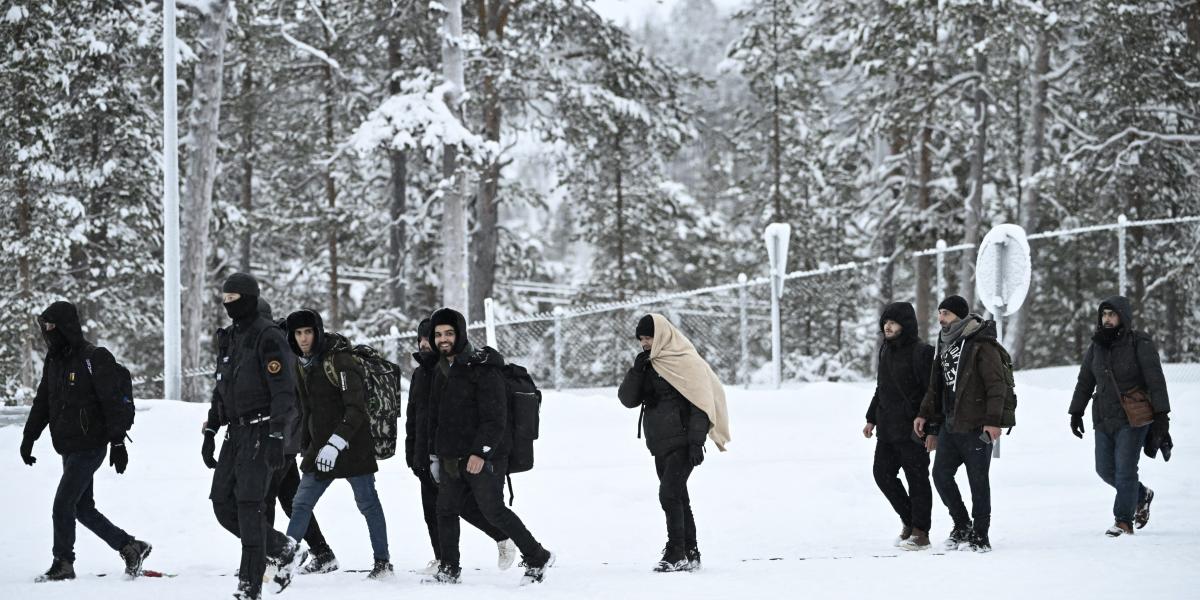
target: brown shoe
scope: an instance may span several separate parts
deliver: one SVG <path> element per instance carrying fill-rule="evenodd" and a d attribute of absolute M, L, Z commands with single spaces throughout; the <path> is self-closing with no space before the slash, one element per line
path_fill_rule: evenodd
<path fill-rule="evenodd" d="M 911 537 L 913 530 L 912 526 L 905 525 L 897 538 L 894 542 L 894 546 L 900 546 L 903 542 L 907 540 Z"/>
<path fill-rule="evenodd" d="M 910 537 L 899 544 L 898 547 L 904 550 L 911 551 L 918 551 L 925 550 L 931 547 L 928 532 L 926 531 L 914 528 Z"/>
<path fill-rule="evenodd" d="M 1134 535 L 1134 530 L 1131 524 L 1123 521 L 1118 521 L 1106 531 L 1106 535 L 1110 537 L 1118 537 L 1124 535 Z"/>

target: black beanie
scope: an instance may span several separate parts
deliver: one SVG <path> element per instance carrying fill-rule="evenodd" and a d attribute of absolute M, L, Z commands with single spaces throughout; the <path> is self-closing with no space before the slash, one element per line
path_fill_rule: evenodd
<path fill-rule="evenodd" d="M 636 337 L 640 338 L 643 337 L 654 337 L 654 323 L 652 315 L 647 314 L 640 319 L 636 328 Z"/>
<path fill-rule="evenodd" d="M 238 272 L 231 275 L 226 279 L 222 287 L 222 293 L 237 293 L 243 296 L 259 296 L 260 292 L 259 285 L 256 279 L 250 274 Z"/>
<path fill-rule="evenodd" d="M 428 340 L 432 340 L 432 323 L 430 319 L 426 318 L 421 321 L 417 328 L 418 338 L 423 338 Z"/>
<path fill-rule="evenodd" d="M 956 295 L 952 295 L 941 302 L 938 308 L 940 310 L 944 309 L 955 314 L 961 319 L 965 319 L 970 314 L 970 309 L 966 300 L 960 296 Z"/>

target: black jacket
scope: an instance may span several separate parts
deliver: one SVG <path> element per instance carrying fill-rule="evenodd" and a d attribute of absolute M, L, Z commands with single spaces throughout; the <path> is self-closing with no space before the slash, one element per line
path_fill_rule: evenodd
<path fill-rule="evenodd" d="M 1090 400 L 1095 397 L 1092 413 L 1094 428 L 1111 434 L 1129 423 L 1120 402 L 1120 395 L 1140 386 L 1148 393 L 1154 413 L 1169 413 L 1170 406 L 1165 379 L 1156 347 L 1150 336 L 1135 329 L 1132 306 L 1128 299 L 1115 295 L 1100 304 L 1097 319 L 1097 335 L 1085 353 L 1069 410 L 1070 414 L 1083 415 Z M 1120 314 L 1121 324 L 1115 340 L 1109 343 L 1098 334 L 1101 324 L 1100 315 L 1107 307 Z"/>
<path fill-rule="evenodd" d="M 661 456 L 689 445 L 704 445 L 710 426 L 710 422 L 706 413 L 692 404 L 665 379 L 660 376 L 647 361 L 644 367 L 630 367 L 618 391 L 618 396 L 623 405 L 629 408 L 643 407 L 644 412 L 639 417 L 639 429 L 644 430 L 646 445 L 653 456 Z"/>
<path fill-rule="evenodd" d="M 406 413 L 405 456 L 409 468 L 421 471 L 428 470 L 429 455 L 433 454 L 428 436 L 429 405 L 434 371 L 437 367 L 438 357 L 435 352 L 419 352 L 412 355 L 417 365 L 411 376 Z"/>
<path fill-rule="evenodd" d="M 42 315 L 43 320 L 54 323 L 69 342 L 65 347 L 50 350 L 46 355 L 41 378 L 23 434 L 27 438 L 37 439 L 48 425 L 54 449 L 61 455 L 100 448 L 123 439 L 125 432 L 119 425 L 109 428 L 108 423 L 120 423 L 118 416 L 123 409 L 115 358 L 107 349 L 94 347 L 83 336 L 76 308 L 68 302 L 55 302 Z"/>
<path fill-rule="evenodd" d="M 317 344 L 320 350 L 306 367 L 298 359 L 296 368 L 299 394 L 302 409 L 301 450 L 303 454 L 300 469 L 306 473 L 316 473 L 318 479 L 345 478 L 375 473 L 378 469 L 371 432 L 363 368 L 352 354 L 350 342 L 341 335 L 324 332 L 320 315 L 316 315 Z M 340 452 L 332 471 L 325 473 L 318 472 L 315 462 L 317 455 L 335 433 L 349 444 Z M 295 353 L 300 353 L 289 331 L 289 342 Z"/>
<path fill-rule="evenodd" d="M 242 418 L 249 418 L 257 415 L 270 416 L 270 433 L 284 433 L 285 452 L 292 454 L 299 452 L 300 412 L 296 392 L 295 357 L 286 340 L 283 329 L 261 313 L 237 321 L 217 334 L 218 349 L 214 391 L 210 413 L 209 427 L 215 430 L 217 425 L 225 425 Z M 217 416 L 215 426 L 211 418 Z"/>
<path fill-rule="evenodd" d="M 866 415 L 866 421 L 876 425 L 879 439 L 886 442 L 896 442 L 910 439 L 912 432 L 912 423 L 918 414 L 921 402 L 928 388 L 935 348 L 919 339 L 919 327 L 913 307 L 908 302 L 890 304 L 881 315 L 880 330 L 887 319 L 902 325 L 901 335 L 895 340 L 885 340 L 880 348 L 877 375 L 877 385 Z"/>
<path fill-rule="evenodd" d="M 455 360 L 450 362 L 442 358 L 433 366 L 433 378 L 429 403 L 428 436 L 436 455 L 447 458 L 463 458 L 474 455 L 490 460 L 504 458 L 508 455 L 507 414 L 507 394 L 501 371 L 504 364 L 503 357 L 493 349 L 485 347 L 477 352 L 473 350 L 467 340 L 466 320 L 460 313 L 444 307 L 431 317 L 434 327 L 441 324 L 451 324 L 456 330 Z"/>

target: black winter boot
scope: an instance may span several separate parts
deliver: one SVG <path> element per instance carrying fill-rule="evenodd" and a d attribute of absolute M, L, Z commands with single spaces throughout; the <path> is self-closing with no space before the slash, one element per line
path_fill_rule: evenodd
<path fill-rule="evenodd" d="M 393 565 L 388 561 L 376 560 L 370 573 L 366 578 L 373 580 L 381 580 L 389 578 L 394 574 Z"/>
<path fill-rule="evenodd" d="M 519 585 L 524 586 L 536 583 L 541 583 L 544 579 L 547 569 L 554 565 L 555 559 L 555 555 L 551 552 L 543 550 L 545 555 L 537 561 L 526 559 L 521 562 L 526 568 Z"/>
<path fill-rule="evenodd" d="M 701 570 L 701 555 L 697 545 L 692 545 L 686 552 L 686 557 L 688 561 L 688 564 L 685 570 L 691 572 Z"/>
<path fill-rule="evenodd" d="M 653 570 L 662 573 L 685 571 L 689 563 L 686 553 L 680 546 L 668 545 L 664 549 L 662 558 Z"/>
<path fill-rule="evenodd" d="M 969 544 L 972 533 L 972 525 L 969 521 L 965 523 L 956 523 L 953 528 L 948 538 L 944 541 L 943 546 L 946 551 L 957 551 L 962 544 Z"/>
<path fill-rule="evenodd" d="M 145 559 L 151 554 L 152 547 L 149 543 L 134 539 L 131 539 L 119 552 L 125 563 L 125 575 L 130 578 L 140 576 L 142 569 L 142 565 Z"/>
<path fill-rule="evenodd" d="M 339 570 L 339 564 L 335 556 L 331 550 L 326 550 L 322 552 L 314 552 L 309 560 L 300 570 L 300 574 L 304 575 L 311 574 L 324 574 L 333 572 Z"/>
<path fill-rule="evenodd" d="M 35 582 L 63 581 L 68 580 L 75 579 L 75 573 L 73 567 L 73 563 L 55 558 L 47 572 L 35 578 Z"/>
<path fill-rule="evenodd" d="M 457 565 L 452 565 L 445 562 L 439 563 L 437 572 L 422 579 L 420 583 L 427 584 L 457 584 L 461 583 L 461 567 Z"/>

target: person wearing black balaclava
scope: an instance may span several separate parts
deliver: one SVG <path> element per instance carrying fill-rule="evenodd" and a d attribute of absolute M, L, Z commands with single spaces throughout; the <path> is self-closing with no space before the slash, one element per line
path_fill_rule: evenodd
<path fill-rule="evenodd" d="M 129 462 L 125 446 L 127 417 L 123 415 L 122 394 L 115 357 L 106 348 L 94 346 L 84 338 L 75 305 L 61 300 L 52 304 L 38 318 L 38 324 L 48 348 L 39 385 L 24 430 L 20 453 L 24 463 L 32 467 L 36 462 L 33 452 L 34 443 L 48 426 L 54 448 L 62 457 L 63 473 L 53 501 L 53 561 L 48 571 L 35 579 L 39 582 L 74 579 L 76 521 L 85 526 L 120 554 L 126 565 L 125 572 L 130 577 L 140 575 L 142 563 L 151 551 L 151 545 L 138 540 L 112 523 L 96 509 L 93 497 L 93 476 L 103 463 L 109 447 L 110 464 L 121 475 Z"/>
<path fill-rule="evenodd" d="M 269 525 L 266 518 L 265 506 L 275 472 L 285 467 L 287 459 L 299 452 L 299 412 L 296 390 L 294 359 L 283 332 L 275 323 L 259 314 L 258 305 L 260 291 L 258 281 L 250 274 L 234 273 L 222 285 L 224 307 L 233 324 L 224 331 L 230 342 L 218 358 L 212 402 L 217 425 L 228 426 L 214 472 L 210 496 L 218 520 L 225 528 L 238 531 L 242 549 L 236 598 L 244 600 L 259 599 L 268 555 L 279 564 L 293 563 L 294 554 L 300 550 L 297 544 Z M 285 578 L 279 585 L 286 587 L 291 578 Z"/>
<path fill-rule="evenodd" d="M 264 509 L 268 523 L 274 524 L 274 505 L 277 500 L 285 515 L 290 518 L 292 514 L 293 500 L 299 487 L 301 476 L 294 456 L 288 456 L 283 468 L 275 471 L 269 487 Z M 339 569 L 337 558 L 322 532 L 317 519 L 313 515 L 303 539 L 308 543 L 311 559 L 299 569 L 301 574 L 319 574 L 330 573 Z M 206 467 L 213 470 L 218 465 L 215 456 L 216 445 L 215 440 L 221 426 L 216 402 L 210 405 L 207 419 L 202 426 L 204 437 L 202 448 L 202 458 Z M 217 356 L 222 357 L 229 353 L 230 337 L 226 328 L 218 328 L 215 337 Z M 235 512 L 231 511 L 221 522 L 236 538 L 240 534 Z M 270 304 L 260 296 L 258 300 L 258 312 L 260 316 L 278 324 L 283 321 L 274 321 Z M 269 560 L 277 561 L 278 557 L 269 555 Z"/>
<path fill-rule="evenodd" d="M 1072 434 L 1081 439 L 1085 432 L 1083 416 L 1091 399 L 1095 444 L 1095 469 L 1104 482 L 1115 488 L 1114 523 L 1105 533 L 1111 537 L 1130 535 L 1147 524 L 1154 492 L 1138 480 L 1138 461 L 1144 445 L 1148 456 L 1154 458 L 1154 451 L 1162 451 L 1165 459 L 1169 459 L 1172 444 L 1168 433 L 1170 405 L 1165 378 L 1154 341 L 1147 333 L 1134 329 L 1133 305 L 1126 297 L 1114 296 L 1099 304 L 1095 333 L 1083 359 L 1069 410 Z M 1131 422 L 1122 400 L 1139 407 L 1153 420 L 1149 423 Z"/>

